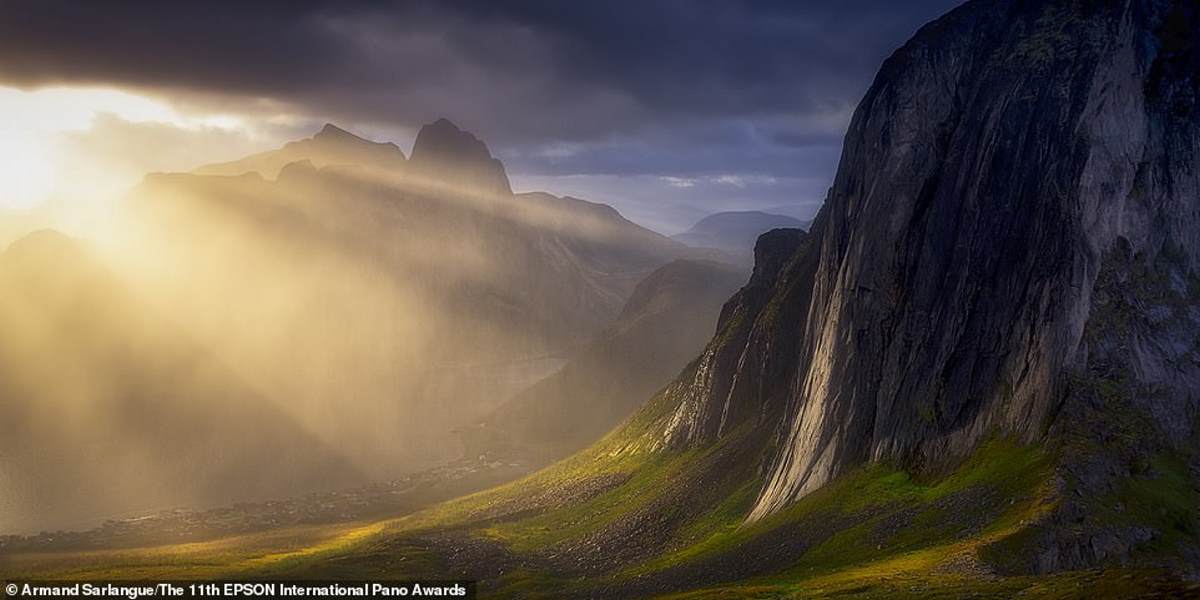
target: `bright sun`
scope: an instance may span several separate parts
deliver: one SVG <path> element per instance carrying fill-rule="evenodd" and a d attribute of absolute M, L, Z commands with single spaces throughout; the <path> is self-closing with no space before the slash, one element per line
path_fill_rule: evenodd
<path fill-rule="evenodd" d="M 84 189 L 89 183 L 72 180 L 70 173 L 79 172 L 79 165 L 69 163 L 74 159 L 66 149 L 65 137 L 68 133 L 88 130 L 99 113 L 110 113 L 127 121 L 138 122 L 153 121 L 186 127 L 194 124 L 193 120 L 181 116 L 166 104 L 127 92 L 109 89 L 79 88 L 47 88 L 29 91 L 0 86 L 0 115 L 4 115 L 0 125 L 0 208 L 19 209 L 33 208 L 54 198 Z"/>

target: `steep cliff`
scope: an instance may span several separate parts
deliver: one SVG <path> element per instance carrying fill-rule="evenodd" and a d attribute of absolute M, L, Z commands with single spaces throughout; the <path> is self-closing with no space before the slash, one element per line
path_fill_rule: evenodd
<path fill-rule="evenodd" d="M 295 562 L 289 576 L 314 579 L 350 572 L 419 577 L 435 573 L 480 580 L 482 590 L 512 597 L 635 598 L 702 588 L 687 597 L 1192 597 L 1200 574 L 1200 433 L 1197 426 L 1200 367 L 1200 174 L 1197 168 L 1200 10 L 1185 0 L 973 0 L 927 26 L 886 62 L 852 119 L 834 186 L 809 232 L 777 229 L 758 238 L 751 280 L 724 305 L 715 335 L 696 359 L 637 413 L 595 445 L 528 478 L 388 523 L 385 533 L 327 556 Z"/>
<path fill-rule="evenodd" d="M 665 436 L 669 443 L 709 443 L 728 429 L 731 417 L 780 410 L 780 445 L 770 459 L 770 475 L 750 517 L 754 520 L 775 512 L 858 464 L 888 459 L 929 471 L 948 468 L 996 434 L 1039 441 L 1063 414 L 1081 411 L 1072 400 L 1072 376 L 1105 356 L 1104 363 L 1125 362 L 1133 408 L 1142 410 L 1162 439 L 1183 443 L 1194 432 L 1199 370 L 1193 348 L 1200 325 L 1195 274 L 1200 258 L 1200 204 L 1197 200 L 1196 8 L 1184 2 L 973 1 L 926 27 L 887 61 L 853 117 L 834 186 L 812 229 L 813 244 L 802 247 L 768 296 L 783 297 L 797 278 L 812 297 L 783 303 L 802 314 L 779 322 L 770 310 L 728 327 L 725 335 L 746 337 L 723 361 L 711 348 L 691 381 L 677 390 L 681 403 Z M 1115 302 L 1128 312 L 1129 325 L 1113 329 L 1102 326 Z M 797 341 L 761 357 L 764 340 L 777 335 Z"/>

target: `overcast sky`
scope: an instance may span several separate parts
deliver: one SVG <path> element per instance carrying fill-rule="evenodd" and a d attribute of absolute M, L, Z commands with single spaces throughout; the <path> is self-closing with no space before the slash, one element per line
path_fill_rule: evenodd
<path fill-rule="evenodd" d="M 539 189 L 612 203 L 633 219 L 674 234 L 706 214 L 720 210 L 769 208 L 805 218 L 815 211 L 831 181 L 850 114 L 883 60 L 925 23 L 959 4 L 956 0 L 838 0 L 751 2 L 684 0 L 491 2 L 59 2 L 51 0 L 6 0 L 0 18 L 0 85 L 30 93 L 45 88 L 104 88 L 125 91 L 168 104 L 188 124 L 172 139 L 162 122 L 140 123 L 117 115 L 99 114 L 94 128 L 127 128 L 132 138 L 154 136 L 155 144 L 129 143 L 130 152 L 153 145 L 155 157 L 225 158 L 309 135 L 327 120 L 369 137 L 394 141 L 407 150 L 419 125 L 443 116 L 480 136 L 505 163 L 517 190 Z M 173 144 L 214 149 L 209 154 L 163 153 Z"/>

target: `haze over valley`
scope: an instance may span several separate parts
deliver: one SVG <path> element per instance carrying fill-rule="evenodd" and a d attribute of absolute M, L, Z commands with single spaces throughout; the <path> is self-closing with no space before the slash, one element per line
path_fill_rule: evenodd
<path fill-rule="evenodd" d="M 1200 56 L 1200 7 L 1188 0 L 975 0 L 643 3 L 409 2 L 82 3 L 17 0 L 0 12 L 0 298 L 0 579 L 6 597 L 59 595 L 134 582 L 179 582 L 178 597 L 240 597 L 237 590 L 320 596 L 396 593 L 494 598 L 1185 598 L 1200 595 Z"/>
<path fill-rule="evenodd" d="M 266 499 L 382 480 L 461 458 L 464 449 L 457 434 L 522 389 L 553 372 L 618 316 L 641 279 L 674 260 L 717 257 L 716 251 L 693 249 L 630 222 L 610 207 L 572 198 L 512 193 L 504 168 L 477 138 L 443 119 L 420 129 L 410 159 L 395 145 L 370 142 L 329 124 L 309 138 L 273 151 L 187 173 L 150 175 L 120 203 L 121 239 L 104 248 L 45 229 L 17 239 L 4 253 L 4 277 L 25 296 L 8 297 L 10 361 L 8 404 L 5 471 L 12 490 L 5 529 L 19 533 L 84 524 L 131 511 Z M 715 325 L 715 311 L 744 275 L 732 268 L 699 322 L 690 323 L 680 363 L 697 350 Z M 606 420 L 612 427 L 637 406 L 621 396 L 621 408 Z M 47 438 L 61 440 L 51 455 L 29 452 Z M 650 390 L 664 383 L 682 363 L 650 380 Z M 44 355 L 60 358 L 56 365 L 36 365 Z M 63 317 L 99 321 L 82 328 Z M 168 440 L 182 455 L 161 452 Z M 80 457 L 64 466 L 61 455 Z"/>

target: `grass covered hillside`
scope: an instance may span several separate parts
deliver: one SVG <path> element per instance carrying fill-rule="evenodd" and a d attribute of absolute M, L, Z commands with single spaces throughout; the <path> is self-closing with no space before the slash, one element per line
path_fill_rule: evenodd
<path fill-rule="evenodd" d="M 1143 548 L 1136 565 L 1114 564 L 1095 569 L 1046 575 L 1006 575 L 1008 558 L 1020 555 L 1023 537 L 1055 506 L 1053 448 L 994 438 L 957 470 L 927 480 L 886 464 L 869 465 L 842 477 L 777 514 L 752 523 L 745 521 L 761 482 L 748 429 L 705 451 L 660 449 L 657 432 L 671 415 L 666 393 L 624 427 L 590 449 L 520 481 L 395 518 L 330 526 L 297 527 L 200 543 L 111 551 L 7 555 L 0 566 L 10 576 L 80 579 L 269 578 L 401 579 L 423 577 L 479 578 L 484 597 L 668 597 L 691 598 L 846 597 L 1010 597 L 1022 591 L 1034 597 L 1111 597 L 1190 589 L 1153 566 L 1156 554 L 1169 553 L 1169 538 Z M 1123 501 L 1134 510 L 1170 507 L 1182 533 L 1195 530 L 1200 495 L 1166 471 L 1131 489 Z"/>

